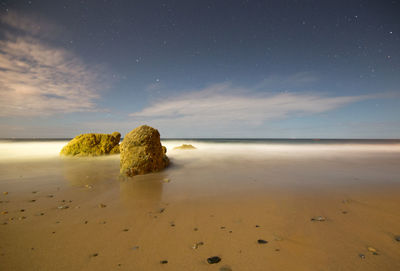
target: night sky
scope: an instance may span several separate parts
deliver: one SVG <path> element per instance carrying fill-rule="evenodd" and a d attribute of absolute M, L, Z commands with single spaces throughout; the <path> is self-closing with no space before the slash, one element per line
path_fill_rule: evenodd
<path fill-rule="evenodd" d="M 0 137 L 71 137 L 84 132 L 107 132 L 119 131 L 123 134 L 142 124 L 147 124 L 159 129 L 162 137 L 331 138 L 400 138 L 400 1 L 310 1 L 193 1 L 189 0 L 175 1 L 63 1 L 59 0 L 25 1 L 0 1 Z"/>

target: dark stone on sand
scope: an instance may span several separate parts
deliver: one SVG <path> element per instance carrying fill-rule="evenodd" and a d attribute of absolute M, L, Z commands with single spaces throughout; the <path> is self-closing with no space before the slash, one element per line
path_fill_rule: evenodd
<path fill-rule="evenodd" d="M 207 262 L 210 264 L 215 264 L 220 262 L 221 260 L 221 258 L 217 256 L 214 256 L 209 258 L 208 257 Z"/>
<path fill-rule="evenodd" d="M 268 241 L 261 239 L 257 240 L 257 243 L 260 244 L 267 244 L 268 242 Z"/>
<path fill-rule="evenodd" d="M 365 259 L 365 255 L 363 254 L 359 254 L 359 256 L 361 259 Z"/>
<path fill-rule="evenodd" d="M 259 225 L 255 225 L 256 229 L 257 228 L 261 227 Z"/>
<path fill-rule="evenodd" d="M 124 233 L 125 232 L 129 231 L 129 229 L 123 229 Z"/>
<path fill-rule="evenodd" d="M 399 242 L 400 242 L 400 234 L 399 236 L 395 236 L 395 240 Z"/>
<path fill-rule="evenodd" d="M 96 257 L 100 254 L 97 253 L 95 253 L 90 256 L 92 257 Z"/>
<path fill-rule="evenodd" d="M 167 264 L 169 262 L 167 260 L 163 260 L 159 262 L 162 264 Z"/>

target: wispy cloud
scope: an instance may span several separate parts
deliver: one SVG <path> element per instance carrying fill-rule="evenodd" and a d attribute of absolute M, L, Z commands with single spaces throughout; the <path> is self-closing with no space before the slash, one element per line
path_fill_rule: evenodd
<path fill-rule="evenodd" d="M 1 23 L 11 30 L 2 33 L 6 39 L 0 40 L 0 116 L 33 116 L 96 110 L 95 100 L 99 98 L 98 91 L 101 79 L 95 68 L 86 66 L 78 57 L 68 50 L 51 45 L 45 36 L 56 31 L 57 27 L 42 22 L 38 24 L 28 17 L 10 14 L 1 18 Z"/>
<path fill-rule="evenodd" d="M 331 97 L 311 92 L 307 93 L 296 93 L 284 92 L 282 93 L 260 92 L 259 87 L 257 89 L 236 87 L 228 83 L 223 83 L 210 86 L 204 89 L 195 91 L 178 96 L 162 100 L 156 100 L 149 106 L 140 111 L 129 114 L 134 119 L 146 120 L 151 123 L 157 123 L 162 126 L 169 125 L 173 125 L 174 127 L 185 126 L 189 129 L 194 128 L 201 128 L 206 129 L 210 127 L 218 129 L 218 127 L 226 129 L 237 127 L 252 127 L 261 125 L 270 120 L 278 119 L 293 116 L 322 113 L 328 111 L 356 102 L 367 99 L 372 97 L 368 95 L 356 96 L 341 96 Z"/>

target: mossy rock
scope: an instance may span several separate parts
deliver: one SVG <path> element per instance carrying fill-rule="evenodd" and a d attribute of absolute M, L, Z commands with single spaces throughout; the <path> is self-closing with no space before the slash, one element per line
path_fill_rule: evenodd
<path fill-rule="evenodd" d="M 60 153 L 61 155 L 74 156 L 96 156 L 112 154 L 119 154 L 119 144 L 121 136 L 120 132 L 115 132 L 111 134 L 102 134 L 94 133 L 82 134 L 74 138 L 65 146 L 63 148 Z"/>
<path fill-rule="evenodd" d="M 197 148 L 190 144 L 183 144 L 183 145 L 176 147 L 174 147 L 174 149 L 187 150 L 192 150 Z"/>
<path fill-rule="evenodd" d="M 121 155 L 120 158 L 120 173 L 128 176 L 132 176 L 154 172 L 162 170 L 169 164 L 169 160 L 166 154 L 166 148 L 161 145 L 159 131 L 147 125 L 142 125 L 129 132 L 121 143 L 120 148 Z"/>

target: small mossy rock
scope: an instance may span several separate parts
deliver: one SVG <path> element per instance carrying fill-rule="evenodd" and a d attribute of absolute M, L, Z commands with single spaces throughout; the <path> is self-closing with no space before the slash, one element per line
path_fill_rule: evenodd
<path fill-rule="evenodd" d="M 64 155 L 77 156 L 97 156 L 111 154 L 115 154 L 119 153 L 119 144 L 121 136 L 120 132 L 115 132 L 111 134 L 98 134 L 94 133 L 82 134 L 74 138 L 61 150 L 60 154 Z"/>
<path fill-rule="evenodd" d="M 190 144 L 183 144 L 183 145 L 176 147 L 173 148 L 175 149 L 186 150 L 190 150 L 195 149 L 197 148 Z"/>
<path fill-rule="evenodd" d="M 120 173 L 124 175 L 131 176 L 139 175 L 159 171 L 165 168 L 169 164 L 169 160 L 165 153 L 166 153 L 166 148 L 161 145 L 159 131 L 147 125 L 143 125 L 136 128 L 127 134 L 125 136 L 120 146 L 120 150 L 121 154 L 120 159 Z"/>

